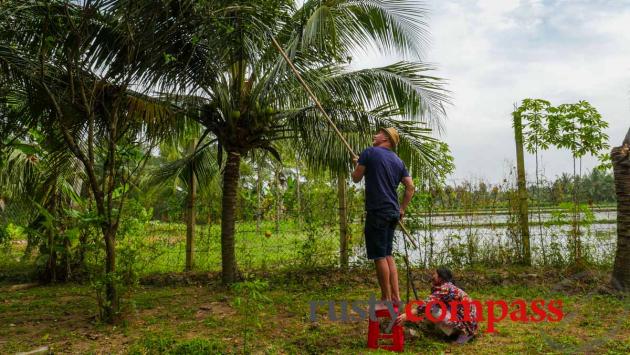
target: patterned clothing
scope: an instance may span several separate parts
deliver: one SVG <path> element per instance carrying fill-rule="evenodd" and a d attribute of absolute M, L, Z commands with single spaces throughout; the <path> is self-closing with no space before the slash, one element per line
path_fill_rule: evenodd
<path fill-rule="evenodd" d="M 424 304 L 418 307 L 418 314 L 424 314 L 426 305 L 432 302 L 441 302 L 446 306 L 447 316 L 441 323 L 446 326 L 454 328 L 470 336 L 476 335 L 478 330 L 478 324 L 477 311 L 475 306 L 471 304 L 469 308 L 470 310 L 470 321 L 465 321 L 465 309 L 463 304 L 458 304 L 456 314 L 452 316 L 450 302 L 454 301 L 459 302 L 473 302 L 467 293 L 450 282 L 447 282 L 437 286 L 432 287 L 432 294 L 426 299 Z"/>

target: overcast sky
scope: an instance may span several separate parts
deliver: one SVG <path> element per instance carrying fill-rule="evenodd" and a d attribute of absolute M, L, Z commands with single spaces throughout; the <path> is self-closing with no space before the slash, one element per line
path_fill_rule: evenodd
<path fill-rule="evenodd" d="M 514 104 L 527 97 L 548 99 L 555 105 L 586 100 L 596 107 L 611 127 L 607 130 L 611 145 L 619 145 L 630 126 L 630 0 L 426 0 L 431 41 L 424 60 L 438 66 L 437 75 L 448 79 L 448 88 L 452 91 L 453 105 L 448 108 L 448 118 L 445 124 L 446 131 L 441 138 L 450 145 L 457 168 L 452 180 L 481 179 L 496 183 L 505 176 L 509 165 L 513 164 L 515 153 L 510 117 Z M 570 153 L 563 151 L 548 151 L 543 153 L 543 167 L 545 176 L 551 178 L 565 171 L 573 171 Z M 359 66 L 381 65 L 397 60 L 392 57 L 355 58 Z M 595 159 L 586 158 L 583 167 L 588 170 L 595 165 Z M 534 167 L 533 157 L 527 157 L 528 171 L 533 175 Z"/>

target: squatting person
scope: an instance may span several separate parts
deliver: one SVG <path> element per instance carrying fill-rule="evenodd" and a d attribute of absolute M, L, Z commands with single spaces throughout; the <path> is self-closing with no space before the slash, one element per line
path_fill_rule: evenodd
<path fill-rule="evenodd" d="M 352 178 L 355 183 L 360 182 L 365 175 L 365 203 L 366 215 L 364 231 L 367 257 L 375 263 L 377 277 L 381 291 L 381 298 L 382 302 L 379 307 L 384 307 L 384 303 L 388 301 L 396 304 L 400 302 L 398 275 L 392 252 L 394 233 L 398 221 L 403 218 L 406 208 L 411 200 L 414 193 L 414 187 L 412 179 L 402 161 L 393 150 L 398 144 L 400 139 L 397 130 L 393 128 L 382 128 L 373 137 L 372 147 L 365 149 L 358 158 L 354 159 L 355 167 Z M 397 188 L 401 182 L 405 185 L 405 192 L 403 200 L 399 205 Z"/>
<path fill-rule="evenodd" d="M 464 307 L 465 303 L 471 304 L 472 300 L 462 289 L 454 285 L 452 272 L 446 268 L 438 268 L 433 273 L 431 282 L 432 284 L 432 293 L 420 306 L 411 308 L 411 313 L 415 316 L 420 315 L 424 315 L 426 311 L 426 306 L 432 302 L 439 302 L 445 306 L 445 310 L 436 304 L 429 310 L 434 320 L 440 320 L 433 325 L 447 336 L 457 337 L 455 344 L 463 344 L 474 338 L 477 334 L 478 330 L 478 320 L 476 307 Z M 402 312 L 397 319 L 398 324 L 404 323 L 408 317 L 406 313 Z M 451 314 L 450 306 L 451 302 L 457 302 L 457 307 L 456 314 Z M 431 324 L 427 317 L 421 317 L 426 324 Z M 445 316 L 441 315 L 446 309 Z M 464 312 L 469 312 L 468 316 Z"/>

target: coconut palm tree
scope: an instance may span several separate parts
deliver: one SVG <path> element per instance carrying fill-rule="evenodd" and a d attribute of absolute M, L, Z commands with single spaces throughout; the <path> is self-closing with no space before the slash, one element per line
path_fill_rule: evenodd
<path fill-rule="evenodd" d="M 329 153 L 319 154 L 320 159 L 327 159 L 329 154 L 337 155 L 343 150 L 333 134 L 271 43 L 274 37 L 287 52 L 341 130 L 355 133 L 350 139 L 356 150 L 364 146 L 375 127 L 383 125 L 398 126 L 402 136 L 401 147 L 411 164 L 433 164 L 434 158 L 423 140 L 432 141 L 426 131 L 432 127 L 438 127 L 447 98 L 438 78 L 428 75 L 431 67 L 417 62 L 402 62 L 380 68 L 353 70 L 347 63 L 349 57 L 358 50 L 367 50 L 375 47 L 419 57 L 422 47 L 422 36 L 426 32 L 417 1 L 337 1 L 333 3 L 310 0 L 298 6 L 290 1 L 265 3 L 241 1 L 213 3 L 214 10 L 193 8 L 186 17 L 189 21 L 202 24 L 209 10 L 217 16 L 213 20 L 220 22 L 227 28 L 222 36 L 225 40 L 221 55 L 212 58 L 214 72 L 203 71 L 203 75 L 191 75 L 202 66 L 199 58 L 192 58 L 183 53 L 171 52 L 177 63 L 187 63 L 176 83 L 188 83 L 185 89 L 181 84 L 178 89 L 186 91 L 186 99 L 181 108 L 196 119 L 216 136 L 220 147 L 219 161 L 224 165 L 221 229 L 223 282 L 232 283 L 237 277 L 234 243 L 235 209 L 241 159 L 253 151 L 263 148 L 279 159 L 277 144 L 284 141 L 296 148 L 317 145 Z M 198 46 L 207 46 L 217 35 L 216 31 L 199 31 L 186 37 Z M 426 128 L 417 124 L 422 120 L 429 124 Z M 414 145 L 419 149 L 406 149 Z"/>
<path fill-rule="evenodd" d="M 368 49 L 374 46 L 418 57 L 421 52 L 425 30 L 417 1 L 341 1 L 331 4 L 308 0 L 298 7 L 291 1 L 225 1 L 198 3 L 179 1 L 176 6 L 168 6 L 157 9 L 151 1 L 128 3 L 123 9 L 128 13 L 151 13 L 151 16 L 139 16 L 127 25 L 149 32 L 165 41 L 156 49 L 146 49 L 155 53 L 163 52 L 166 64 L 157 66 L 154 62 L 139 63 L 145 84 L 160 84 L 166 89 L 177 93 L 181 108 L 196 119 L 216 136 L 220 147 L 218 160 L 224 164 L 221 228 L 223 279 L 228 284 L 236 279 L 236 266 L 234 249 L 234 216 L 241 158 L 260 148 L 279 158 L 276 146 L 282 139 L 299 147 L 326 142 L 330 148 L 339 151 L 330 132 L 271 43 L 273 38 L 277 38 L 341 127 L 347 131 L 362 132 L 366 138 L 377 125 L 390 123 L 400 117 L 417 121 L 421 116 L 430 124 L 438 126 L 446 97 L 437 78 L 425 74 L 432 68 L 419 63 L 403 62 L 381 68 L 353 71 L 344 62 L 358 49 Z M 419 153 L 408 157 L 416 163 L 431 163 L 433 157 L 416 135 L 407 140 L 408 132 L 420 132 L 409 123 L 403 129 L 403 146 L 416 143 Z M 365 144 L 354 139 L 357 148 Z"/>
<path fill-rule="evenodd" d="M 55 146 L 53 152 L 66 152 L 80 162 L 98 215 L 98 227 L 102 234 L 106 252 L 104 286 L 103 318 L 109 322 L 117 319 L 119 298 L 116 287 L 116 237 L 126 197 L 131 189 L 138 184 L 139 173 L 160 136 L 171 123 L 170 105 L 157 98 L 138 91 L 137 74 L 134 70 L 137 54 L 155 38 L 143 32 L 131 33 L 130 29 L 120 30 L 120 17 L 111 1 L 96 1 L 78 2 L 69 1 L 31 2 L 5 1 L 1 3 L 3 16 L 0 20 L 0 88 L 20 94 L 27 100 L 28 114 L 20 118 L 22 127 L 33 123 L 46 128 L 41 131 L 50 141 L 62 143 Z"/>
<path fill-rule="evenodd" d="M 43 126 L 29 126 L 28 131 L 22 126 L 14 124 L 19 122 L 22 115 L 30 116 L 26 98 L 21 96 L 19 92 L 11 92 L 12 96 L 6 100 L 4 105 L 0 105 L 0 121 L 13 123 L 13 127 L 5 125 L 4 137 L 6 142 L 0 154 L 0 195 L 3 201 L 3 207 L 0 211 L 0 220 L 5 224 L 8 220 L 27 226 L 28 243 L 25 254 L 29 255 L 34 248 L 39 248 L 37 276 L 42 282 L 53 282 L 59 280 L 68 280 L 76 267 L 81 267 L 81 260 L 71 260 L 70 241 L 65 231 L 73 227 L 67 222 L 68 212 L 79 208 L 82 175 L 78 170 L 80 164 L 69 152 L 56 148 L 62 143 L 45 136 Z"/>
<path fill-rule="evenodd" d="M 613 272 L 613 282 L 615 287 L 627 290 L 630 290 L 630 129 L 623 142 L 622 146 L 613 148 L 611 155 L 613 164 L 617 203 L 617 247 Z"/>

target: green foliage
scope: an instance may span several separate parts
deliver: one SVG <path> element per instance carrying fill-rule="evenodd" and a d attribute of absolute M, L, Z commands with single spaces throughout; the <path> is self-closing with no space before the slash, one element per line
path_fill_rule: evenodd
<path fill-rule="evenodd" d="M 551 211 L 551 218 L 544 223 L 548 227 L 555 225 L 562 225 L 567 224 L 570 222 L 569 218 L 573 212 L 577 209 L 573 202 L 563 202 L 555 209 Z M 581 226 L 588 227 L 592 225 L 595 220 L 595 216 L 593 212 L 589 206 L 585 204 L 580 204 L 577 208 L 579 212 L 583 217 L 577 222 Z"/>
<path fill-rule="evenodd" d="M 232 287 L 234 291 L 238 296 L 233 300 L 233 305 L 242 312 L 242 314 L 249 317 L 256 318 L 258 314 L 265 309 L 265 305 L 272 301 L 263 293 L 269 289 L 269 285 L 268 281 L 260 280 L 255 279 L 255 280 L 246 281 L 235 283 Z M 258 327 L 262 327 L 262 323 L 256 321 L 254 324 Z"/>
<path fill-rule="evenodd" d="M 604 131 L 608 126 L 596 109 L 586 101 L 580 101 L 574 104 L 563 104 L 553 108 L 548 101 L 526 99 L 521 106 L 515 112 L 526 119 L 526 144 L 529 151 L 536 153 L 536 165 L 538 169 L 538 148 L 547 149 L 550 145 L 570 150 L 573 158 L 574 173 L 573 204 L 574 208 L 573 217 L 572 243 L 574 244 L 573 251 L 576 263 L 581 263 L 580 220 L 578 188 L 579 183 L 576 173 L 576 160 L 588 155 L 601 157 L 607 155 L 601 153 L 609 148 L 607 135 Z M 536 171 L 536 183 L 538 186 L 538 171 Z M 602 161 L 600 169 L 608 163 Z"/>
<path fill-rule="evenodd" d="M 170 354 L 179 346 L 200 352 L 240 354 L 249 352 L 300 354 L 311 353 L 365 353 L 365 328 L 357 323 L 320 321 L 316 324 L 308 323 L 308 305 L 310 300 L 359 300 L 374 292 L 377 286 L 364 280 L 374 278 L 373 268 L 353 269 L 352 276 L 331 268 L 316 274 L 300 275 L 281 273 L 268 273 L 271 287 L 263 292 L 271 301 L 267 308 L 271 311 L 265 315 L 265 325 L 261 328 L 252 327 L 241 314 L 230 313 L 232 318 L 209 317 L 213 321 L 191 318 L 194 312 L 207 305 L 210 300 L 219 300 L 233 293 L 221 287 L 176 286 L 148 287 L 133 294 L 136 302 L 160 306 L 139 310 L 126 327 L 93 326 L 87 318 L 84 310 L 93 306 L 93 299 L 84 295 L 89 291 L 84 285 L 55 285 L 14 292 L 0 292 L 0 296 L 9 302 L 0 302 L 0 321 L 8 325 L 1 330 L 4 342 L 0 344 L 0 352 L 10 354 L 36 348 L 46 334 L 51 348 L 78 352 L 98 351 L 105 348 L 111 353 L 152 354 Z M 456 348 L 467 354 L 486 354 L 489 347 L 499 345 L 513 353 L 557 353 L 565 351 L 584 352 L 588 344 L 604 335 L 606 341 L 596 343 L 597 348 L 588 348 L 589 352 L 626 354 L 630 344 L 625 331 L 630 324 L 627 318 L 627 303 L 609 295 L 592 295 L 605 284 L 606 270 L 593 269 L 587 274 L 592 276 L 561 284 L 561 289 L 554 282 L 572 276 L 562 268 L 529 269 L 500 266 L 489 268 L 482 267 L 455 269 L 457 281 L 472 298 L 483 302 L 494 299 L 516 300 L 561 299 L 564 305 L 563 310 L 570 315 L 561 322 L 526 323 L 509 321 L 509 317 L 498 324 L 500 337 L 482 336 L 463 348 Z M 405 338 L 405 353 L 444 352 L 454 348 L 443 339 L 426 334 Z M 82 334 L 73 335 L 73 329 L 58 320 L 63 316 L 74 319 L 74 323 L 86 327 L 90 338 Z M 422 298 L 430 292 L 430 285 L 416 277 L 428 271 L 414 268 L 419 294 Z M 39 328 L 22 326 L 18 320 L 35 318 L 47 309 L 50 316 L 41 319 Z M 247 329 L 253 329 L 249 350 L 244 348 L 240 337 Z M 569 346 L 565 349 L 551 346 L 543 339 L 547 336 Z M 401 285 L 405 283 L 405 274 L 401 272 Z M 110 341 L 114 338 L 124 338 L 128 341 Z M 325 306 L 320 309 L 322 317 L 327 310 Z M 320 286 L 335 281 L 329 288 Z M 41 327 L 46 328 L 45 334 L 41 333 Z M 527 277 L 532 272 L 537 277 Z"/>
<path fill-rule="evenodd" d="M 288 52 L 324 106 L 355 147 L 365 147 L 374 129 L 383 125 L 399 127 L 402 140 L 399 151 L 412 171 L 443 176 L 453 168 L 448 147 L 431 136 L 431 127 L 439 127 L 448 97 L 441 80 L 431 75 L 433 68 L 420 62 L 424 11 L 405 12 L 408 7 L 418 5 L 415 1 L 302 2 L 265 0 L 235 2 L 183 1 L 176 6 L 155 6 L 154 2 L 134 1 L 81 2 L 63 1 L 23 3 L 15 0 L 1 2 L 3 16 L 0 22 L 0 90 L 5 98 L 0 104 L 1 143 L 10 142 L 25 173 L 41 159 L 33 186 L 55 188 L 41 193 L 54 198 L 33 200 L 41 206 L 29 206 L 39 214 L 29 229 L 40 250 L 40 264 L 53 268 L 57 256 L 68 264 L 73 250 L 77 251 L 77 263 L 83 264 L 86 259 L 97 269 L 96 257 L 102 257 L 103 240 L 117 242 L 119 275 L 96 276 L 99 282 L 131 284 L 136 277 L 132 269 L 142 262 L 138 251 L 145 246 L 128 236 L 143 234 L 143 226 L 154 209 L 163 218 L 180 217 L 182 193 L 157 193 L 153 204 L 139 197 L 148 187 L 140 183 L 144 166 L 160 142 L 160 155 L 166 146 L 182 148 L 181 122 L 196 121 L 198 144 L 187 145 L 175 160 L 160 160 L 163 176 L 178 177 L 177 188 L 185 188 L 193 174 L 206 187 L 204 176 L 216 175 L 211 163 L 217 150 L 217 167 L 223 162 L 222 151 L 242 153 L 263 150 L 280 159 L 279 140 L 300 153 L 311 169 L 349 166 L 348 153 L 342 150 L 316 110 L 269 40 L 276 39 Z M 346 61 L 352 50 L 374 46 L 411 55 L 412 60 L 367 70 L 354 70 Z M 250 220 L 255 215 L 253 194 L 243 193 L 241 214 Z M 219 212 L 216 190 L 203 197 L 209 218 Z M 303 250 L 319 252 L 313 231 Z M 21 188 L 31 181 L 24 174 L 14 181 Z M 280 193 L 265 198 L 280 205 L 284 197 Z M 318 192 L 320 201 L 329 197 Z"/>
<path fill-rule="evenodd" d="M 315 233 L 308 233 L 307 238 L 301 245 L 298 251 L 298 255 L 300 256 L 300 260 L 304 268 L 312 268 L 316 265 L 318 261 L 317 252 L 317 242 L 315 238 Z"/>
<path fill-rule="evenodd" d="M 167 353 L 171 349 L 172 349 L 176 342 L 172 337 L 164 335 L 151 335 L 141 339 L 131 346 L 129 353 L 131 355 L 144 355 L 163 354 Z"/>
<path fill-rule="evenodd" d="M 234 291 L 238 296 L 233 300 L 232 304 L 245 318 L 250 325 L 244 332 L 244 347 L 246 351 L 250 351 L 249 339 L 255 328 L 261 329 L 263 325 L 261 318 L 261 314 L 272 301 L 265 293 L 269 288 L 269 282 L 261 280 L 252 280 L 236 283 L 232 287 Z"/>
<path fill-rule="evenodd" d="M 521 115 L 524 124 L 523 134 L 525 147 L 529 153 L 533 153 L 538 149 L 547 150 L 553 142 L 553 138 L 550 134 L 547 128 L 548 123 L 548 112 L 552 106 L 549 101 L 538 99 L 524 99 L 521 106 L 517 110 Z"/>
<path fill-rule="evenodd" d="M 198 339 L 194 339 L 188 341 L 182 342 L 178 344 L 171 350 L 166 354 L 179 355 L 191 355 L 204 354 L 210 355 L 219 354 L 223 354 L 227 352 L 227 347 L 218 340 Z"/>
<path fill-rule="evenodd" d="M 122 215 L 119 230 L 121 237 L 130 237 L 130 236 L 142 234 L 147 223 L 152 219 L 153 213 L 152 208 L 146 209 L 137 199 L 130 199 L 125 205 L 123 214 Z"/>
<path fill-rule="evenodd" d="M 523 99 L 521 106 L 516 109 L 523 119 L 525 147 L 532 154 L 538 149 L 546 150 L 551 146 L 568 149 L 576 159 L 587 155 L 598 156 L 609 148 L 608 141 L 608 135 L 603 131 L 608 127 L 608 123 L 602 119 L 601 114 L 589 103 L 583 100 L 573 104 L 562 104 L 558 106 L 552 106 L 550 102 L 543 99 Z"/>
<path fill-rule="evenodd" d="M 129 350 L 129 355 L 156 355 L 160 354 L 171 355 L 192 355 L 199 354 L 210 355 L 227 353 L 226 346 L 217 340 L 201 339 L 194 339 L 178 342 L 169 335 L 158 335 L 152 334 L 143 338 L 132 345 Z"/>
<path fill-rule="evenodd" d="M 327 265 L 336 264 L 337 260 L 336 261 L 331 252 L 330 245 L 325 244 L 323 236 L 329 233 L 337 233 L 337 230 L 327 231 L 325 224 L 311 204 L 307 204 L 304 209 L 302 214 L 303 220 L 303 232 L 306 236 L 300 241 L 296 241 L 295 245 L 299 262 L 302 269 L 310 269 Z M 332 216 L 330 220 L 335 220 Z"/>
<path fill-rule="evenodd" d="M 9 245 L 11 238 L 10 240 L 10 235 L 8 231 L 6 226 L 2 225 L 0 225 L 0 246 L 5 246 L 5 247 Z"/>

